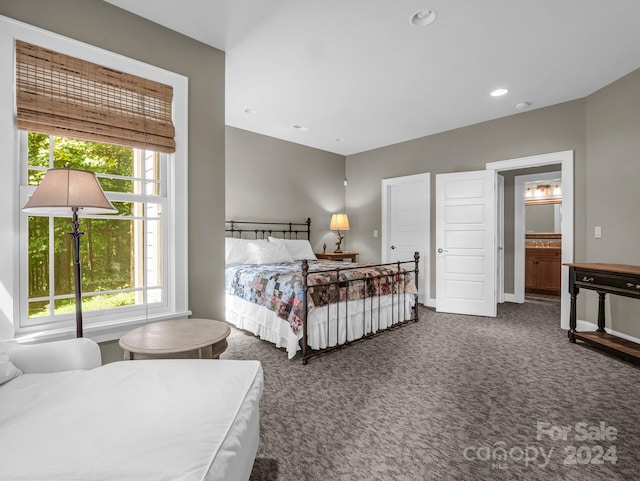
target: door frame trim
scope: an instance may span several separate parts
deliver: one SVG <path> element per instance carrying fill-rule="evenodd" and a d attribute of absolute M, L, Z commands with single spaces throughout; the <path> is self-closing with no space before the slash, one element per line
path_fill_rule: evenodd
<path fill-rule="evenodd" d="M 496 172 L 549 165 L 560 164 L 562 173 L 563 191 L 562 242 L 562 264 L 561 319 L 561 328 L 569 329 L 570 300 L 568 295 L 569 277 L 569 268 L 563 264 L 574 262 L 574 201 L 574 160 L 575 152 L 571 150 L 486 163 L 486 168 Z"/>
<path fill-rule="evenodd" d="M 559 176 L 562 177 L 562 172 L 557 170 L 556 171 L 533 174 L 520 175 L 514 178 L 514 271 L 514 302 L 523 303 L 525 296 L 525 271 L 524 267 L 525 257 L 525 236 L 526 232 L 525 203 L 525 183 L 537 180 L 551 180 Z"/>
<path fill-rule="evenodd" d="M 505 303 L 504 280 L 504 209 L 504 177 L 498 175 L 496 178 L 496 194 L 497 210 L 496 221 L 497 233 L 496 244 L 497 248 L 496 259 L 497 266 L 496 273 L 496 299 L 498 304 Z"/>
<path fill-rule="evenodd" d="M 425 285 L 418 290 L 424 293 L 419 298 L 424 305 L 431 307 L 431 277 L 430 261 L 431 247 L 431 173 L 423 173 L 384 179 L 382 179 L 382 206 L 381 258 L 383 263 L 387 262 L 388 258 L 388 251 L 389 247 L 388 243 L 389 223 L 390 221 L 388 213 L 389 206 L 388 191 L 389 186 L 400 184 L 412 179 L 425 179 L 427 187 L 426 197 L 427 201 L 426 210 L 426 225 L 427 235 L 423 245 L 425 249 L 424 252 L 420 252 L 420 260 L 424 270 L 423 277 Z"/>

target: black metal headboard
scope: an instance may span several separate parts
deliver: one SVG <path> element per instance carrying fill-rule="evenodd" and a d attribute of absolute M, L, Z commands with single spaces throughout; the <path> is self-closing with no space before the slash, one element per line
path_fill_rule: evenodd
<path fill-rule="evenodd" d="M 310 229 L 311 219 L 307 218 L 305 222 L 301 223 L 291 222 L 234 221 L 234 220 L 225 221 L 225 231 L 228 237 L 232 237 L 243 238 L 243 234 L 250 235 L 255 239 L 265 239 L 269 236 L 286 238 L 287 239 L 301 239 L 305 238 L 310 241 Z"/>

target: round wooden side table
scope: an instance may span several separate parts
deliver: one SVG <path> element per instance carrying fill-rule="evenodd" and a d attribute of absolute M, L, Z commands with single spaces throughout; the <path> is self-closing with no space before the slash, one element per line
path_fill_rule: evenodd
<path fill-rule="evenodd" d="M 124 351 L 124 360 L 144 359 L 183 358 L 218 359 L 228 346 L 227 339 L 231 331 L 229 325 L 220 321 L 205 319 L 176 319 L 147 324 L 130 331 L 120 338 L 119 345 Z"/>

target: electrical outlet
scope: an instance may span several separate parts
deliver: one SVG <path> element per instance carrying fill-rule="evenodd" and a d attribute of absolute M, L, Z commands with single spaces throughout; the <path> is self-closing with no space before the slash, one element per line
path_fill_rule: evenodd
<path fill-rule="evenodd" d="M 595 229 L 594 234 L 595 238 L 602 238 L 602 231 L 601 226 L 595 226 Z"/>

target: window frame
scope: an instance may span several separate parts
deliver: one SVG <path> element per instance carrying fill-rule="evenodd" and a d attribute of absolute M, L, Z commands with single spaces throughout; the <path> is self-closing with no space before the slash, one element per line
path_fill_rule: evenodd
<path fill-rule="evenodd" d="M 28 294 L 26 289 L 28 272 L 22 269 L 20 259 L 26 246 L 21 244 L 26 237 L 28 215 L 21 212 L 29 189 L 22 181 L 23 164 L 20 157 L 22 149 L 26 147 L 26 137 L 17 130 L 15 118 L 15 40 L 19 39 L 111 68 L 173 86 L 173 117 L 175 129 L 176 151 L 166 155 L 166 202 L 163 217 L 167 246 L 163 246 L 167 271 L 163 272 L 167 305 L 156 308 L 142 308 L 143 312 L 128 312 L 123 308 L 107 310 L 116 312 L 87 311 L 82 313 L 85 323 L 85 335 L 97 341 L 115 340 L 134 327 L 156 320 L 185 317 L 190 314 L 188 307 L 188 235 L 187 198 L 188 194 L 187 137 L 187 119 L 188 79 L 184 76 L 102 49 L 4 17 L 0 18 L 0 100 L 0 142 L 6 147 L 3 162 L 4 175 L 0 177 L 0 200 L 7 208 L 0 210 L 0 221 L 7 231 L 0 234 L 0 248 L 11 254 L 0 260 L 0 316 L 13 323 L 17 338 L 24 341 L 72 338 L 75 333 L 74 315 L 64 322 L 31 326 L 25 325 L 22 308 Z"/>
<path fill-rule="evenodd" d="M 160 195 L 153 195 L 119 192 L 104 192 L 108 199 L 113 202 L 133 202 L 160 205 L 163 213 L 161 218 L 162 242 L 161 251 L 162 273 L 167 271 L 168 243 L 163 241 L 170 240 L 164 214 L 167 210 L 166 184 L 167 180 L 166 170 L 169 154 L 158 153 L 160 159 L 159 166 L 160 174 L 159 187 Z M 166 313 L 169 304 L 170 292 L 170 280 L 166 281 L 163 275 L 162 292 L 163 290 L 163 301 L 152 305 L 142 304 L 95 311 L 83 310 L 83 324 L 86 331 L 93 323 L 119 317 L 132 318 Z M 29 318 L 29 300 L 28 275 L 23 275 L 20 282 L 20 328 L 31 328 L 50 329 L 72 320 L 75 326 L 75 313 Z M 24 205 L 37 187 L 28 184 L 29 168 L 28 132 L 20 131 L 20 160 L 21 166 L 20 205 Z M 29 271 L 29 233 L 28 218 L 34 214 L 20 216 L 20 273 Z M 83 219 L 122 218 L 117 215 L 90 215 L 86 216 L 79 212 L 80 222 L 80 230 L 83 231 Z M 40 217 L 45 217 L 50 220 L 56 217 L 69 222 L 69 230 L 71 230 L 70 217 L 62 217 L 50 215 L 36 215 Z M 150 287 L 147 283 L 145 261 L 145 280 L 142 287 L 146 296 Z M 55 145 L 49 147 L 50 165 L 46 169 L 51 168 L 51 159 Z M 98 178 L 108 178 L 114 175 L 96 173 Z M 143 245 L 148 245 L 145 228 Z M 83 286 L 83 298 L 88 295 L 87 289 Z M 144 156 L 134 154 L 134 158 L 138 157 L 141 163 Z M 141 178 L 130 177 L 131 179 L 142 182 Z M 49 245 L 56 240 L 50 236 Z M 60 137 L 51 134 L 49 138 Z M 146 220 L 145 216 L 136 219 Z M 49 285 L 50 293 L 53 286 Z M 145 183 L 141 189 L 145 189 Z M 72 290 L 70 297 L 74 295 Z"/>

